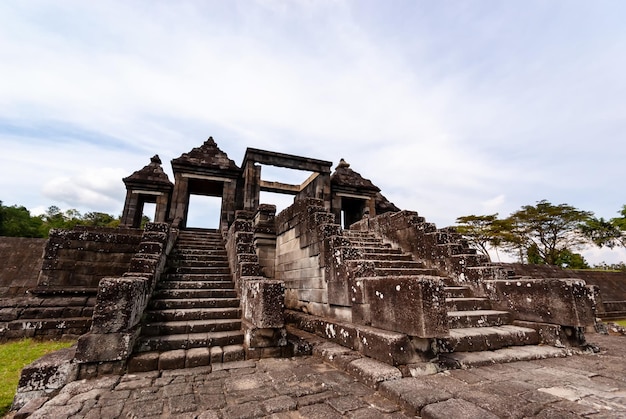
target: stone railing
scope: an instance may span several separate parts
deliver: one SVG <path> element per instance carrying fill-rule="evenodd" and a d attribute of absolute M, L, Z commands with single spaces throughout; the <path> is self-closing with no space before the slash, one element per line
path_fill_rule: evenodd
<path fill-rule="evenodd" d="M 489 264 L 472 249 L 453 228 L 437 230 L 433 224 L 427 223 L 414 212 L 402 211 L 364 219 L 354 224 L 351 229 L 361 231 L 369 231 L 398 247 L 413 254 L 415 259 L 423 262 L 428 266 L 439 270 L 457 285 L 469 286 L 475 296 L 489 297 L 494 309 L 509 311 L 517 322 L 525 322 L 528 327 L 553 329 L 552 324 L 560 330 L 564 327 L 580 329 L 594 325 L 597 290 L 586 285 L 584 281 L 575 279 L 567 279 L 567 273 L 563 272 L 563 278 L 515 278 L 515 272 L 502 266 Z"/>
<path fill-rule="evenodd" d="M 237 291 L 241 299 L 242 311 L 242 325 L 244 333 L 244 344 L 247 358 L 279 357 L 286 353 L 287 345 L 284 315 L 284 283 L 278 280 L 267 278 L 261 275 L 262 271 L 254 244 L 253 219 L 260 219 L 258 213 L 256 217 L 249 211 L 236 211 L 235 220 L 228 230 L 226 237 L 226 247 L 230 267 Z"/>
<path fill-rule="evenodd" d="M 422 338 L 427 338 L 445 335 L 448 331 L 443 284 L 440 278 L 431 276 L 372 276 L 365 256 L 344 237 L 341 227 L 334 223 L 334 216 L 325 209 L 321 200 L 309 199 L 298 201 L 277 216 L 277 256 L 276 276 L 286 282 L 286 304 L 288 308 L 317 316 L 403 333 Z"/>
<path fill-rule="evenodd" d="M 103 278 L 100 282 L 90 331 L 79 339 L 76 354 L 76 359 L 80 366 L 80 377 L 89 377 L 104 373 L 121 372 L 125 366 L 125 362 L 132 353 L 135 341 L 139 334 L 141 318 L 164 268 L 168 254 L 175 243 L 178 231 L 165 223 L 148 223 L 145 228 L 137 253 L 131 259 L 129 269 L 123 276 Z"/>

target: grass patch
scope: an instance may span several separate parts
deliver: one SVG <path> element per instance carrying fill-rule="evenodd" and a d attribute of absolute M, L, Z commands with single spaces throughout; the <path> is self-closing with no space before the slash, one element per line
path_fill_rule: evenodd
<path fill-rule="evenodd" d="M 24 367 L 43 355 L 59 349 L 71 346 L 75 342 L 63 341 L 35 341 L 31 339 L 24 339 L 22 340 L 0 344 L 0 416 L 5 415 L 9 410 L 18 384 L 21 371 Z"/>
<path fill-rule="evenodd" d="M 621 326 L 626 327 L 626 319 L 621 319 L 623 320 L 614 320 L 610 322 L 613 322 Z"/>

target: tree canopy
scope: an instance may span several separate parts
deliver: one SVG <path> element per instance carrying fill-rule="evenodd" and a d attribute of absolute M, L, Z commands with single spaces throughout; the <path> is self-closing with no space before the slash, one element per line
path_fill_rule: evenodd
<path fill-rule="evenodd" d="M 457 230 L 485 254 L 488 246 L 501 249 L 517 256 L 520 262 L 554 265 L 571 268 L 588 268 L 586 261 L 576 250 L 585 245 L 592 243 L 609 246 L 626 245 L 625 235 L 626 227 L 626 204 L 621 212 L 622 216 L 609 221 L 594 218 L 592 212 L 579 210 L 568 204 L 553 205 L 545 199 L 534 205 L 527 205 L 503 219 L 498 219 L 497 214 L 484 216 L 471 215 L 457 218 Z"/>
<path fill-rule="evenodd" d="M 115 227 L 119 226 L 120 218 L 105 213 L 97 212 L 89 212 L 83 215 L 79 211 L 72 209 L 62 212 L 57 206 L 50 206 L 43 215 L 32 216 L 28 209 L 22 206 L 4 206 L 0 200 L 0 236 L 27 237 L 47 237 L 50 230 L 54 228 L 62 228 L 71 229 L 78 225 L 92 226 L 97 227 Z"/>

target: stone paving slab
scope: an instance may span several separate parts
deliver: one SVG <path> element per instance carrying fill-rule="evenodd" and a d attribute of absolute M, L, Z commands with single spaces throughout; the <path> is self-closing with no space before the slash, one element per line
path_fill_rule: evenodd
<path fill-rule="evenodd" d="M 452 370 L 431 375 L 401 378 L 394 370 L 378 370 L 378 365 L 364 358 L 355 365 L 345 364 L 345 371 L 337 369 L 325 356 L 233 362 L 193 368 L 111 376 L 70 383 L 50 400 L 38 399 L 8 417 L 55 418 L 151 418 L 217 419 L 266 417 L 277 418 L 402 418 L 416 416 L 432 419 L 484 418 L 626 418 L 626 337 L 592 336 L 588 339 L 601 348 L 601 353 L 558 358 L 500 364 L 465 370 Z"/>

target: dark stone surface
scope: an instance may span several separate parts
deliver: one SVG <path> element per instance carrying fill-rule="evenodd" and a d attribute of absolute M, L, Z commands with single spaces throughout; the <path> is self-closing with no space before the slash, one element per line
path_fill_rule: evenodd
<path fill-rule="evenodd" d="M 76 414 L 75 418 L 137 416 L 226 417 L 230 415 L 290 417 L 346 417 L 399 418 L 417 414 L 425 418 L 454 418 L 458 417 L 562 418 L 622 417 L 626 409 L 626 371 L 623 362 L 625 337 L 613 337 L 594 335 L 593 340 L 603 349 L 597 354 L 499 365 L 440 373 L 422 377 L 383 381 L 377 391 L 358 382 L 352 377 L 313 357 L 239 362 L 197 368 L 139 373 L 72 382 L 33 412 L 33 419 Z"/>
<path fill-rule="evenodd" d="M 24 295 L 27 290 L 36 286 L 39 273 L 42 261 L 42 256 L 47 239 L 39 238 L 0 237 L 0 274 L 0 298 Z"/>

